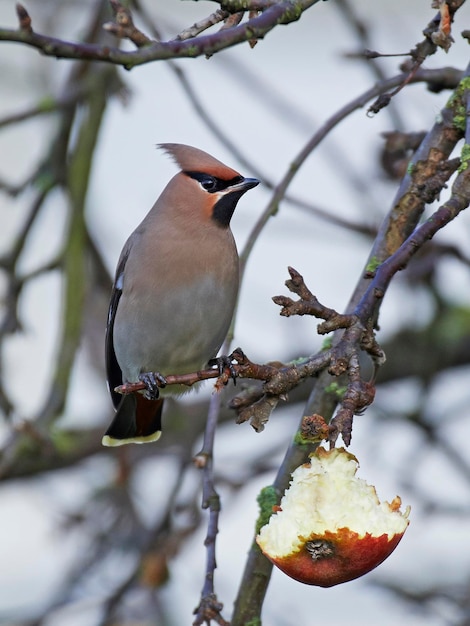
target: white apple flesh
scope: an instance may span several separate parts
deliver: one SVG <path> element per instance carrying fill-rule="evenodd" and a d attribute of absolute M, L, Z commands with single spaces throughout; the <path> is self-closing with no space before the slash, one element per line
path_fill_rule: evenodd
<path fill-rule="evenodd" d="M 355 475 L 359 465 L 357 459 L 343 448 L 328 450 L 320 447 L 310 456 L 310 462 L 299 467 L 293 472 L 290 486 L 282 498 L 280 506 L 257 536 L 257 543 L 265 555 L 284 572 L 293 578 L 307 584 L 329 587 L 361 576 L 373 569 L 388 557 L 400 541 L 409 523 L 409 507 L 401 511 L 401 499 L 397 496 L 391 503 L 379 501 L 375 488 Z"/>

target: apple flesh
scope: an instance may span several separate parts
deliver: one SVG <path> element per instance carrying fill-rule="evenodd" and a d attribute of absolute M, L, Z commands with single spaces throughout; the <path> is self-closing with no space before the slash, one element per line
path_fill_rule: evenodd
<path fill-rule="evenodd" d="M 401 511 L 401 499 L 397 496 L 391 503 L 379 501 L 375 488 L 355 475 L 359 465 L 356 457 L 342 448 L 329 450 L 320 447 L 310 457 L 310 462 L 299 467 L 293 472 L 290 486 L 267 524 L 262 527 L 257 538 L 257 543 L 265 555 L 286 574 L 299 581 L 307 584 L 328 587 L 360 577 L 376 567 L 388 557 L 400 541 L 409 523 L 409 507 Z"/>

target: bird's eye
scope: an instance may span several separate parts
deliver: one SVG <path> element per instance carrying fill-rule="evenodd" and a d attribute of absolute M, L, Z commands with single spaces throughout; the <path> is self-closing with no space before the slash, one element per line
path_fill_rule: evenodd
<path fill-rule="evenodd" d="M 217 181 L 214 177 L 210 176 L 204 176 L 199 181 L 203 189 L 209 192 L 212 192 L 216 190 L 217 186 Z"/>
<path fill-rule="evenodd" d="M 184 171 L 185 175 L 197 181 L 202 188 L 209 193 L 214 193 L 222 191 L 231 185 L 232 181 L 221 180 L 215 176 L 205 173 L 190 171 Z"/>

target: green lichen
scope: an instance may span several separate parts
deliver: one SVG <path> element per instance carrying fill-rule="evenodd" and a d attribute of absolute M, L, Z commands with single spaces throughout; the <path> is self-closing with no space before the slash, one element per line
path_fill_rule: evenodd
<path fill-rule="evenodd" d="M 466 111 L 464 107 L 457 107 L 457 111 L 453 118 L 453 126 L 458 130 L 462 132 L 465 132 L 466 128 Z"/>
<path fill-rule="evenodd" d="M 289 23 L 293 21 L 299 20 L 303 12 L 303 8 L 299 2 L 292 2 L 290 7 L 285 11 L 281 20 L 280 19 L 281 23 Z"/>
<path fill-rule="evenodd" d="M 256 31 L 255 29 L 250 27 L 251 26 L 246 26 L 245 29 L 245 35 L 247 40 L 256 39 L 257 37 Z"/>
<path fill-rule="evenodd" d="M 369 261 L 366 267 L 366 272 L 371 274 L 375 272 L 377 268 L 381 265 L 381 261 L 376 257 L 374 255 Z"/>
<path fill-rule="evenodd" d="M 297 431 L 294 437 L 294 444 L 298 446 L 309 445 L 313 442 L 307 438 L 303 437 L 301 431 Z"/>
<path fill-rule="evenodd" d="M 188 55 L 191 57 L 196 57 L 200 54 L 200 50 L 198 46 L 194 45 L 187 48 Z"/>
<path fill-rule="evenodd" d="M 344 386 L 340 386 L 337 382 L 333 382 L 325 388 L 325 392 L 327 393 L 331 393 L 335 394 L 338 398 L 338 399 L 342 399 L 348 387 Z"/>
<path fill-rule="evenodd" d="M 415 164 L 414 163 L 410 161 L 408 164 L 407 169 L 406 171 L 408 175 L 412 175 L 414 168 Z"/>
<path fill-rule="evenodd" d="M 286 365 L 291 366 L 296 366 L 304 364 L 308 359 L 310 357 L 304 356 L 300 357 L 299 357 L 288 362 Z"/>
<path fill-rule="evenodd" d="M 460 159 L 461 159 L 461 163 L 458 169 L 459 172 L 465 171 L 467 168 L 469 164 L 470 160 L 470 145 L 467 143 L 465 143 L 462 149 Z"/>
<path fill-rule="evenodd" d="M 467 90 L 470 90 L 470 77 L 466 77 L 462 79 L 452 95 L 447 102 L 446 107 L 452 109 L 453 113 L 453 118 L 452 122 L 454 127 L 462 132 L 465 132 L 467 120 L 467 113 L 464 95 Z"/>
<path fill-rule="evenodd" d="M 51 96 L 47 96 L 38 102 L 38 110 L 42 112 L 48 112 L 53 110 L 57 107 L 57 103 L 55 99 Z"/>
<path fill-rule="evenodd" d="M 256 535 L 260 532 L 261 528 L 267 524 L 273 512 L 273 507 L 279 504 L 279 495 L 274 486 L 270 485 L 262 489 L 258 495 L 257 500 L 260 510 L 258 518 L 256 522 Z"/>
<path fill-rule="evenodd" d="M 333 337 L 326 337 L 323 342 L 321 347 L 321 351 L 323 352 L 329 350 L 332 346 Z"/>

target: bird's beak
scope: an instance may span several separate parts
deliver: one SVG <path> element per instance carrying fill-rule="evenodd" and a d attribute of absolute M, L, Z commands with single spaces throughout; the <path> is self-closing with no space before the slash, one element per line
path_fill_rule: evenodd
<path fill-rule="evenodd" d="M 236 192 L 240 192 L 240 195 L 250 189 L 255 187 L 259 184 L 259 180 L 255 178 L 243 178 L 240 182 L 230 186 L 227 190 L 230 193 Z"/>

